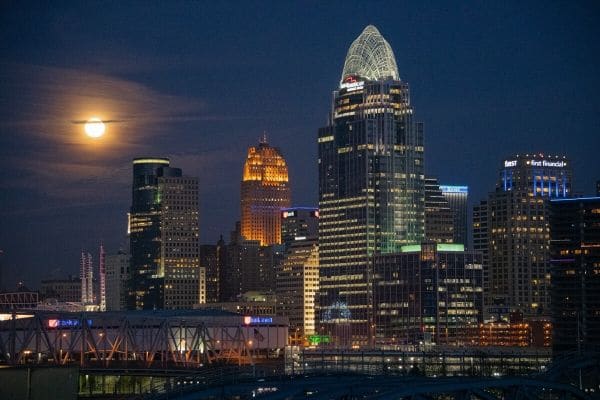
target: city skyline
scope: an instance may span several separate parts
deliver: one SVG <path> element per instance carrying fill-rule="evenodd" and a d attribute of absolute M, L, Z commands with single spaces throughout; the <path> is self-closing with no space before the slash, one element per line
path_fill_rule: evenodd
<path fill-rule="evenodd" d="M 597 110 L 600 82 L 592 73 L 598 57 L 592 48 L 599 29 L 591 24 L 598 10 L 582 3 L 575 7 L 549 7 L 541 13 L 512 4 L 481 11 L 467 6 L 430 13 L 414 5 L 408 12 L 415 19 L 404 28 L 396 28 L 392 18 L 358 4 L 355 10 L 374 13 L 344 22 L 338 17 L 339 27 L 310 30 L 324 21 L 299 22 L 305 10 L 290 18 L 290 29 L 277 24 L 259 34 L 246 23 L 241 25 L 254 39 L 216 29 L 216 43 L 206 50 L 192 41 L 210 30 L 191 29 L 193 18 L 201 18 L 208 11 L 189 4 L 164 16 L 167 28 L 136 27 L 145 33 L 163 34 L 154 47 L 142 44 L 139 33 L 115 48 L 104 43 L 103 33 L 114 39 L 126 29 L 124 21 L 114 21 L 114 27 L 101 29 L 111 11 L 68 8 L 48 10 L 32 32 L 16 26 L 24 18 L 36 19 L 32 11 L 6 5 L 1 32 L 16 42 L 7 47 L 2 65 L 0 143 L 2 164 L 0 249 L 4 250 L 4 282 L 11 288 L 18 279 L 35 288 L 35 277 L 62 277 L 77 272 L 80 248 L 91 248 L 102 239 L 111 254 L 120 246 L 127 249 L 125 214 L 128 208 L 131 158 L 149 155 L 169 158 L 200 181 L 200 243 L 216 243 L 220 234 L 227 236 L 239 216 L 239 176 L 245 151 L 266 129 L 273 145 L 281 148 L 288 158 L 293 205 L 315 206 L 317 202 L 316 129 L 323 124 L 347 46 L 369 22 L 377 26 L 396 51 L 401 78 L 411 84 L 413 103 L 425 125 L 427 153 L 424 170 L 444 183 L 469 185 L 471 205 L 491 191 L 498 163 L 511 154 L 539 152 L 564 154 L 572 160 L 575 192 L 591 195 L 600 168 L 593 150 L 599 147 Z M 84 141 L 80 121 L 98 113 L 108 119 L 106 143 Z M 89 26 L 79 23 L 58 33 L 56 24 L 72 22 L 83 12 L 95 15 Z M 493 23 L 478 39 L 460 24 L 473 20 L 480 26 Z M 230 5 L 215 18 L 221 22 L 226 15 L 243 22 L 243 12 Z M 157 55 L 171 43 L 181 43 L 170 57 Z M 147 21 L 156 20 L 162 7 L 149 7 Z M 225 100 L 238 88 L 246 102 Z M 305 36 L 307 44 L 294 45 L 295 52 L 287 52 L 293 40 Z M 135 49 L 133 56 L 111 65 L 127 49 Z M 317 60 L 314 71 L 308 69 L 302 58 Z M 335 6 L 323 6 L 323 16 L 333 16 Z M 561 19 L 566 12 L 576 22 L 574 27 Z M 274 6 L 269 16 L 283 15 L 285 11 Z M 175 29 L 179 22 L 190 29 L 189 33 Z M 299 62 L 296 68 L 283 68 L 281 64 Z M 237 86 L 222 82 L 232 76 Z M 438 27 L 436 33 L 423 33 L 427 28 Z M 53 44 L 40 52 L 39 43 Z M 517 30 L 501 40 L 503 31 Z M 478 48 L 490 49 L 479 57 Z M 47 34 L 47 39 L 39 40 L 39 32 Z M 79 33 L 85 33 L 78 42 L 73 38 Z M 192 17 L 184 19 L 185 7 Z M 451 27 L 453 16 L 460 23 Z M 276 41 L 273 32 L 283 32 Z M 204 57 L 214 52 L 218 59 Z"/>

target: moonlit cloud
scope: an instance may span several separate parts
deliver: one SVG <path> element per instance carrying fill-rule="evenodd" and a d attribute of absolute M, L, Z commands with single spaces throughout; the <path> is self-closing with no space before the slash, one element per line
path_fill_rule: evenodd
<path fill-rule="evenodd" d="M 170 126 L 175 122 L 214 120 L 220 117 L 205 114 L 205 106 L 201 101 L 163 94 L 137 83 L 101 74 L 69 69 L 42 66 L 2 64 L 0 68 L 0 91 L 6 95 L 19 93 L 2 100 L 10 105 L 1 108 L 5 114 L 0 120 L 1 143 L 0 154 L 8 165 L 18 166 L 19 172 L 15 179 L 5 178 L 4 186 L 8 188 L 21 188 L 40 192 L 56 200 L 90 204 L 126 198 L 128 193 L 130 159 L 141 154 L 158 153 L 156 141 L 174 134 Z M 106 137 L 93 142 L 83 134 L 82 123 L 96 115 L 108 123 Z M 160 151 L 169 151 L 162 147 Z"/>

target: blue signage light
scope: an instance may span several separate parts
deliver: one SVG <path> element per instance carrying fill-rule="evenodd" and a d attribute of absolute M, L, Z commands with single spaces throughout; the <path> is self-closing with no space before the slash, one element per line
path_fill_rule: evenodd
<path fill-rule="evenodd" d="M 245 316 L 244 319 L 244 324 L 248 325 L 263 324 L 272 324 L 273 322 L 273 318 L 271 317 L 248 316 Z"/>
<path fill-rule="evenodd" d="M 445 193 L 467 193 L 468 195 L 468 186 L 460 186 L 444 185 L 440 185 L 439 187 L 442 192 Z"/>
<path fill-rule="evenodd" d="M 48 322 L 48 327 L 51 328 L 58 328 L 79 327 L 81 324 L 81 320 L 77 319 L 49 319 Z M 92 320 L 86 320 L 88 326 L 92 326 Z"/>

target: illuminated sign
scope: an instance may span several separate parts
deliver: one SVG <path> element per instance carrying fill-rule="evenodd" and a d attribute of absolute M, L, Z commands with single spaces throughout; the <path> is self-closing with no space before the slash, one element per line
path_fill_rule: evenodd
<path fill-rule="evenodd" d="M 273 323 L 273 318 L 271 317 L 261 317 L 257 316 L 255 317 L 249 316 L 245 316 L 244 319 L 244 323 L 245 325 L 264 324 L 269 324 Z"/>
<path fill-rule="evenodd" d="M 364 85 L 364 82 L 361 81 L 359 82 L 342 83 L 340 86 L 340 89 L 345 89 L 348 91 L 354 91 L 362 89 Z"/>
<path fill-rule="evenodd" d="M 79 327 L 81 324 L 81 320 L 77 319 L 49 319 L 48 322 L 48 327 L 51 328 L 60 328 Z M 92 325 L 92 320 L 87 320 L 88 327 Z"/>
<path fill-rule="evenodd" d="M 531 166 L 546 167 L 557 167 L 561 168 L 566 166 L 566 162 L 562 161 L 554 161 L 540 160 L 542 161 L 536 160 L 532 160 L 528 162 Z"/>
<path fill-rule="evenodd" d="M 311 335 L 309 336 L 308 337 L 308 342 L 312 345 L 326 344 L 331 342 L 331 340 L 330 336 L 326 335 Z"/>
<path fill-rule="evenodd" d="M 440 185 L 439 187 L 442 192 L 445 193 L 467 193 L 468 195 L 468 186 L 456 186 L 444 185 Z"/>
<path fill-rule="evenodd" d="M 410 252 L 417 252 L 421 251 L 421 245 L 417 245 L 419 244 L 415 245 L 405 245 L 401 246 L 401 250 L 399 250 L 403 253 Z"/>
<path fill-rule="evenodd" d="M 295 215 L 295 211 L 283 211 L 283 217 L 284 219 L 290 217 L 294 217 Z"/>
<path fill-rule="evenodd" d="M 136 164 L 146 164 L 150 163 L 155 164 L 162 164 L 169 165 L 170 161 L 167 159 L 154 159 L 150 158 L 148 159 L 134 159 L 133 162 L 134 166 Z"/>
<path fill-rule="evenodd" d="M 517 164 L 517 160 L 505 160 L 504 163 L 504 167 L 515 167 Z"/>
<path fill-rule="evenodd" d="M 448 243 L 440 243 L 436 244 L 436 249 L 437 251 L 456 252 L 463 252 L 464 250 L 464 246 L 463 244 L 453 243 L 452 244 Z"/>
<path fill-rule="evenodd" d="M 464 244 L 456 244 L 436 243 L 436 250 L 443 252 L 460 252 L 464 251 Z M 405 245 L 401 246 L 400 253 L 414 252 L 419 252 L 422 250 L 421 245 L 417 244 L 411 245 Z"/>

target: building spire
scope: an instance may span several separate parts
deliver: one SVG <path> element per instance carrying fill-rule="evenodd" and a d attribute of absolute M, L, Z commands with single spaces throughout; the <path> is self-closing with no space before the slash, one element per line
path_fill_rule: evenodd
<path fill-rule="evenodd" d="M 268 144 L 267 135 L 266 129 L 262 135 L 260 139 L 259 138 L 259 143 L 262 144 Z"/>

